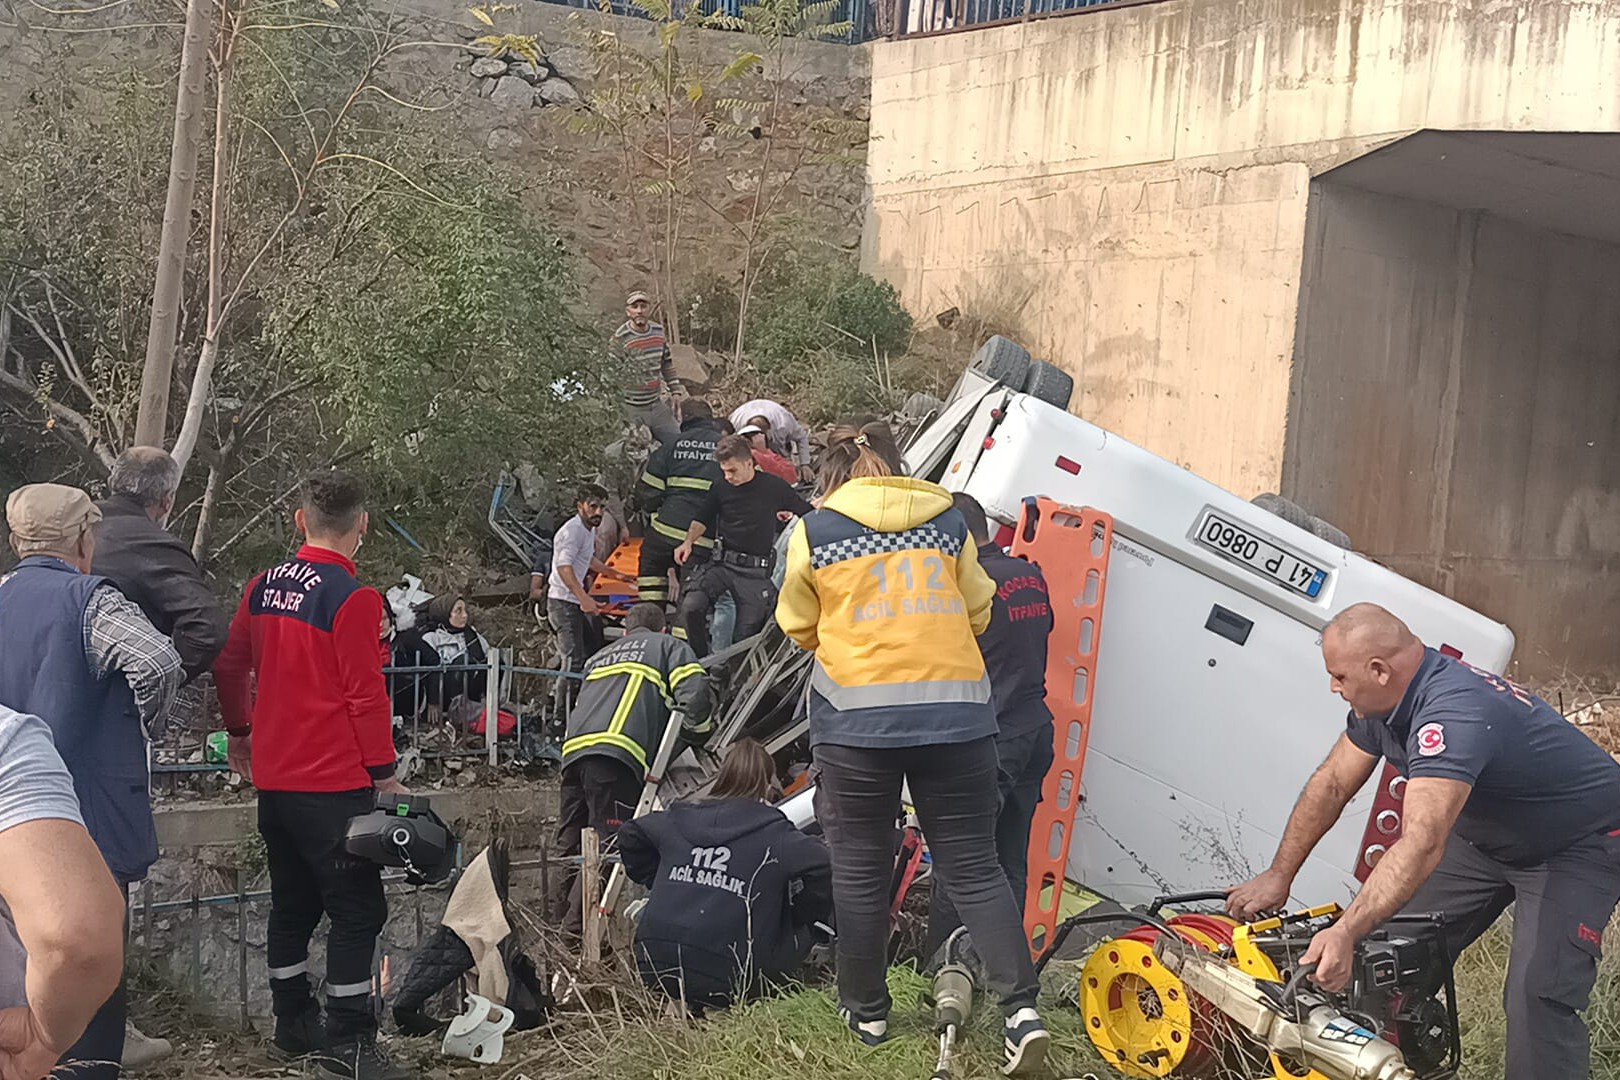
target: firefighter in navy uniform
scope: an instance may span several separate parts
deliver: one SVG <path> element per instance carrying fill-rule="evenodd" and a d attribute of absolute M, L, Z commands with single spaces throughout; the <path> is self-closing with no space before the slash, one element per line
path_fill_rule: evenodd
<path fill-rule="evenodd" d="M 682 737 L 688 745 L 702 745 L 712 732 L 710 691 L 704 670 L 688 644 L 662 632 L 667 627 L 662 606 L 646 602 L 637 604 L 625 619 L 626 636 L 596 653 L 586 664 L 583 684 L 569 719 L 563 750 L 560 818 L 556 842 L 563 857 L 580 855 L 582 829 L 591 827 L 605 840 L 625 821 L 632 817 L 651 764 L 675 709 L 682 713 Z M 580 916 L 575 874 L 564 874 L 550 899 L 553 919 L 573 928 Z"/>
<path fill-rule="evenodd" d="M 977 547 L 978 561 L 996 586 L 990 623 L 977 639 L 990 681 L 998 728 L 996 738 L 1000 806 L 996 821 L 996 845 L 999 860 L 1021 912 L 1026 902 L 1030 832 L 1045 778 L 1054 760 L 1053 715 L 1047 705 L 1045 678 L 1053 621 L 1048 586 L 1039 566 L 1009 554 L 991 540 L 986 513 L 974 497 L 958 492 L 951 503 L 962 514 Z M 944 888 L 932 889 L 926 955 L 933 955 L 961 922 Z"/>
<path fill-rule="evenodd" d="M 1299 797 L 1270 869 L 1229 892 L 1227 907 L 1239 919 L 1284 906 L 1297 871 L 1383 757 L 1405 777 L 1402 835 L 1388 847 L 1339 921 L 1316 934 L 1300 962 L 1319 964 L 1313 979 L 1333 993 L 1350 983 L 1356 942 L 1393 915 L 1440 913 L 1453 960 L 1514 904 L 1514 934 L 1504 993 L 1507 1021 L 1506 1080 L 1571 1080 L 1591 1076 L 1589 1033 L 1581 1014 L 1590 1003 L 1605 930 L 1620 899 L 1620 764 L 1546 702 L 1504 679 L 1425 647 L 1403 622 L 1378 605 L 1360 602 L 1339 613 L 1324 630 L 1321 649 L 1332 687 L 1352 707 L 1346 729 Z"/>
<path fill-rule="evenodd" d="M 661 448 L 652 455 L 638 486 L 639 499 L 651 518 L 642 544 L 637 582 L 640 600 L 662 604 L 668 613 L 673 611 L 668 575 L 676 566 L 675 549 L 684 541 L 693 519 L 702 520 L 711 487 L 724 481 L 720 465 L 713 455 L 723 432 L 707 402 L 695 399 L 682 402 L 681 438 Z M 708 559 L 715 543 L 708 537 L 698 544 L 698 552 L 681 572 L 682 582 Z M 684 639 L 685 629 L 677 622 L 673 632 Z M 712 535 L 715 522 L 704 520 Z"/>

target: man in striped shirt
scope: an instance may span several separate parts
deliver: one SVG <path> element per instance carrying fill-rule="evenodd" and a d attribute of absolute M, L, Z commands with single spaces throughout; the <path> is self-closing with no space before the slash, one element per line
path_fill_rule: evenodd
<path fill-rule="evenodd" d="M 633 424 L 646 424 L 659 446 L 671 445 L 680 435 L 679 424 L 668 402 L 664 401 L 663 390 L 668 387 L 671 400 L 678 401 L 682 395 L 682 385 L 675 373 L 663 326 L 650 320 L 652 301 L 646 292 L 634 291 L 626 299 L 626 321 L 613 335 L 614 348 L 622 354 L 626 375 L 623 397 L 627 419 Z"/>

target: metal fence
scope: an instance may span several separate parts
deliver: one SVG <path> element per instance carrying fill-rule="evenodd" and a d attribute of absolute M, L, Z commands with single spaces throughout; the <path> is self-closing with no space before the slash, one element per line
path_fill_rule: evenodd
<path fill-rule="evenodd" d="M 1159 0 L 892 0 L 898 5 L 899 13 L 893 36 L 901 37 L 950 32 L 985 26 L 1011 23 L 1071 13 L 1090 8 L 1130 6 Z"/>
<path fill-rule="evenodd" d="M 834 23 L 849 21 L 852 29 L 843 41 L 850 44 L 859 44 L 883 35 L 874 18 L 874 4 L 867 0 L 841 0 L 837 10 L 827 21 Z M 608 11 L 614 14 L 635 18 L 650 19 L 655 17 L 632 0 L 542 0 L 562 6 L 585 10 Z M 688 3 L 674 0 L 674 10 L 677 17 L 693 14 L 739 16 L 743 6 L 753 0 L 694 0 Z M 878 0 L 878 4 L 893 3 L 897 0 Z"/>
<path fill-rule="evenodd" d="M 395 735 L 402 761 L 413 753 L 421 761 L 476 759 L 499 765 L 534 760 L 532 747 L 538 742 L 557 748 L 572 694 L 582 676 L 554 668 L 516 665 L 509 650 L 492 650 L 486 663 L 384 667 L 396 712 Z M 261 923 L 270 894 L 261 884 L 264 871 L 234 869 L 220 881 L 228 891 L 207 892 L 196 875 L 190 884 L 143 882 L 130 903 L 128 926 L 131 956 L 167 968 L 170 979 L 199 1003 L 211 1000 L 217 1012 L 238 1011 L 245 1027 L 264 997 L 263 943 L 253 944 L 248 928 Z M 794 648 L 777 629 L 769 628 L 761 635 L 735 643 L 702 659 L 717 694 L 716 737 L 722 745 L 745 733 L 761 737 L 775 751 L 801 734 L 792 704 L 810 656 Z M 458 852 L 456 872 L 442 884 L 418 887 L 406 885 L 402 871 L 386 871 L 383 878 L 396 916 L 379 947 L 373 974 L 380 990 L 390 979 L 383 964 L 385 953 L 403 964 L 439 923 L 449 893 L 461 876 L 463 852 Z M 217 719 L 203 703 L 195 705 L 192 718 L 152 769 L 156 774 L 224 773 L 228 764 L 172 758 L 204 757 L 207 731 Z M 582 858 L 551 855 L 544 836 L 526 848 L 540 856 L 510 862 L 513 895 L 521 884 L 549 896 L 552 878 L 580 865 Z M 696 789 L 716 764 L 705 751 L 706 766 L 683 778 L 688 788 L 679 791 L 668 773 L 666 797 Z M 602 854 L 603 865 L 618 861 L 610 849 Z M 500 731 L 503 711 L 512 717 L 507 731 Z M 392 968 L 394 983 L 404 976 L 403 965 Z"/>
<path fill-rule="evenodd" d="M 1157 2 L 1161 0 L 842 0 L 832 22 L 849 22 L 852 30 L 843 40 L 852 45 L 879 39 L 943 33 L 1066 14 L 1097 7 L 1116 7 Z M 590 10 L 606 10 L 618 15 L 647 19 L 654 17 L 632 0 L 542 0 L 564 6 Z M 697 0 L 688 6 L 704 14 L 722 14 L 736 16 L 749 0 Z M 675 1 L 678 16 L 683 10 L 680 0 Z"/>
<path fill-rule="evenodd" d="M 151 968 L 165 966 L 175 988 L 187 993 L 196 1005 L 212 1004 L 211 1012 L 220 1016 L 233 1004 L 244 1031 L 250 1027 L 255 998 L 268 1005 L 263 945 L 250 942 L 249 919 L 263 921 L 267 910 L 251 911 L 253 904 L 268 904 L 271 894 L 268 888 L 249 889 L 246 875 L 238 872 L 236 892 L 204 895 L 195 884 L 183 895 L 158 900 L 151 880 L 143 882 L 130 902 L 127 929 L 129 957 Z M 394 943 L 404 951 L 394 957 L 381 937 L 371 971 L 379 1003 L 401 982 L 416 951 L 440 923 L 450 894 L 461 878 L 466 852 L 458 849 L 455 872 L 439 885 L 407 885 L 402 871 L 384 871 L 383 878 L 391 915 L 409 912 L 407 938 L 394 937 Z M 234 941 L 228 949 L 235 954 L 235 1002 L 205 985 L 205 951 L 217 954 L 217 949 L 205 947 L 209 933 L 225 926 L 206 917 L 208 913 L 234 908 Z M 510 860 L 508 885 L 515 896 L 521 884 L 536 888 L 542 898 L 551 893 L 552 875 L 563 875 L 580 866 L 583 858 L 549 855 L 542 837 L 539 857 Z M 604 868 L 618 863 L 618 856 L 609 850 L 599 857 Z M 175 932 L 165 938 L 165 924 L 177 915 L 184 926 L 166 928 Z"/>
<path fill-rule="evenodd" d="M 383 669 L 393 709 L 395 742 L 405 773 L 421 769 L 426 763 L 481 760 L 489 765 L 522 764 L 543 759 L 555 760 L 571 695 L 566 688 L 582 678 L 577 672 L 515 664 L 513 650 L 491 649 L 486 662 L 419 665 L 387 665 Z M 172 787 L 184 776 L 229 773 L 227 762 L 215 760 L 207 745 L 209 732 L 218 726 L 218 717 L 205 705 L 199 705 L 191 723 L 173 727 L 165 741 L 154 749 L 152 773 Z"/>

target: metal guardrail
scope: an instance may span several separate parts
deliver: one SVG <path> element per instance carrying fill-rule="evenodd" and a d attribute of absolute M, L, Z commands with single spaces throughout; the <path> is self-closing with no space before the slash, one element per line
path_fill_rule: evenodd
<path fill-rule="evenodd" d="M 485 663 L 386 665 L 383 670 L 394 711 L 395 739 L 402 759 L 410 753 L 415 763 L 481 759 L 492 766 L 530 761 L 548 742 L 558 750 L 572 696 L 563 687 L 583 680 L 582 673 L 547 667 L 518 665 L 512 661 L 513 649 L 492 649 Z M 154 777 L 170 777 L 172 782 L 184 776 L 229 773 L 228 763 L 206 761 L 206 751 L 194 740 L 206 738 L 206 730 L 189 732 L 192 742 L 156 746 L 151 772 Z M 702 659 L 705 669 L 719 669 L 750 653 L 759 636 L 735 643 Z M 499 733 L 500 711 L 510 711 L 516 722 L 511 733 Z M 550 729 L 536 737 L 531 726 L 538 718 Z M 480 718 L 485 728 L 481 737 L 472 729 Z"/>
<path fill-rule="evenodd" d="M 1163 0 L 843 0 L 832 22 L 850 22 L 852 29 L 843 41 L 851 45 L 880 39 L 942 34 L 1075 13 L 1093 8 L 1134 6 Z M 617 15 L 646 19 L 654 18 L 632 0 L 541 0 L 545 2 L 587 10 L 605 10 Z M 692 4 L 706 14 L 738 15 L 746 0 L 697 0 Z M 677 0 L 677 11 L 683 10 Z"/>
<path fill-rule="evenodd" d="M 536 748 L 534 738 L 525 743 L 525 722 L 560 720 L 565 714 L 567 695 L 561 693 L 560 685 L 583 678 L 580 673 L 511 663 L 512 650 L 494 649 L 483 664 L 389 665 L 382 668 L 394 708 L 396 741 L 402 755 L 412 753 L 419 762 L 482 759 L 491 765 L 517 761 Z M 155 778 L 230 772 L 229 764 L 196 759 L 200 751 L 195 742 L 184 746 L 157 746 L 151 771 Z M 514 730 L 505 736 L 499 735 L 499 711 L 508 710 L 517 718 Z M 484 725 L 482 743 L 472 729 L 480 717 Z"/>
<path fill-rule="evenodd" d="M 874 22 L 874 5 L 868 0 L 842 0 L 837 11 L 828 21 L 835 23 L 848 21 L 852 27 L 850 34 L 841 41 L 848 44 L 860 44 L 883 35 Z M 655 17 L 631 0 L 541 0 L 562 6 L 584 10 L 605 11 L 622 16 L 649 20 Z M 688 3 L 675 0 L 676 15 L 682 15 L 693 9 L 702 14 L 717 14 L 737 17 L 748 0 L 694 0 Z M 898 0 L 878 0 L 879 4 L 886 3 L 893 4 Z M 824 39 L 834 41 L 841 39 Z"/>
<path fill-rule="evenodd" d="M 1096 8 L 1114 8 L 1161 2 L 1161 0 L 891 0 L 898 5 L 899 15 L 892 37 L 910 37 L 957 32 L 990 26 L 1003 25 L 1068 14 Z"/>

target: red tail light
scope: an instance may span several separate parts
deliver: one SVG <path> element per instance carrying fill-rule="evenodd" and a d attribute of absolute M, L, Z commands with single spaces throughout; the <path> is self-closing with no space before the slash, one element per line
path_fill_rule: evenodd
<path fill-rule="evenodd" d="M 1080 463 L 1064 456 L 1059 456 L 1056 461 L 1056 467 L 1073 475 L 1079 475 L 1082 467 Z"/>

